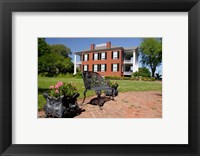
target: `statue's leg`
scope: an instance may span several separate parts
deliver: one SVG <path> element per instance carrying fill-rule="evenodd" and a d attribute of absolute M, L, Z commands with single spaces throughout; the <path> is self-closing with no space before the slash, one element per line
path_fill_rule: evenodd
<path fill-rule="evenodd" d="M 98 98 L 101 96 L 101 90 L 97 90 L 95 91 Z"/>
<path fill-rule="evenodd" d="M 102 106 L 99 105 L 99 109 L 102 110 L 103 110 Z"/>
<path fill-rule="evenodd" d="M 80 104 L 83 105 L 84 101 L 85 101 L 87 89 L 85 89 L 84 94 L 84 98 L 82 103 Z"/>
<path fill-rule="evenodd" d="M 111 100 L 114 100 L 114 88 L 112 88 L 112 95 Z"/>

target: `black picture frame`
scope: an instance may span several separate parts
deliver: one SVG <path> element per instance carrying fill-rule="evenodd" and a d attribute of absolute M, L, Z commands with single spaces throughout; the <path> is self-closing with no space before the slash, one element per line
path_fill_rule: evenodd
<path fill-rule="evenodd" d="M 200 155 L 200 107 L 199 102 L 200 98 L 200 85 L 198 80 L 200 76 L 200 4 L 199 0 L 0 0 L 0 151 L 1 155 L 32 155 L 30 156 L 39 155 L 103 155 L 107 156 L 116 155 L 138 155 L 142 156 L 147 155 L 153 155 L 157 154 L 159 156 L 169 155 L 178 156 L 182 155 L 187 156 L 195 156 Z M 43 144 L 34 145 L 26 144 L 28 145 L 12 144 L 12 12 L 66 12 L 71 11 L 75 12 L 86 11 L 92 12 L 93 11 L 106 12 L 104 11 L 137 12 L 188 12 L 189 22 L 189 50 L 188 48 L 189 56 L 189 76 L 188 74 L 189 82 L 189 102 L 188 100 L 189 108 L 189 145 L 172 145 L 174 144 L 166 145 L 106 145 L 108 144 L 100 145 L 41 145 Z"/>

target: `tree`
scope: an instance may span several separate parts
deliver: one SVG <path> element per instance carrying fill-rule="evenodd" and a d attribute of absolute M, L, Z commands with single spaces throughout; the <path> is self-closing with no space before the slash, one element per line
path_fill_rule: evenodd
<path fill-rule="evenodd" d="M 43 55 L 51 53 L 50 52 L 50 46 L 46 43 L 45 38 L 39 38 L 38 41 L 38 57 L 41 57 Z"/>
<path fill-rule="evenodd" d="M 65 46 L 66 45 L 58 44 L 53 44 L 51 45 L 50 46 L 51 52 L 54 52 L 59 54 L 67 58 L 68 58 L 71 53 L 72 55 L 71 49 Z"/>
<path fill-rule="evenodd" d="M 47 76 L 53 76 L 60 73 L 66 73 L 68 72 L 72 74 L 74 65 L 69 56 L 70 53 L 71 55 L 71 51 L 70 48 L 69 48 L 64 45 L 58 44 L 60 45 L 54 44 L 56 45 L 50 45 L 46 43 L 45 39 L 41 38 L 39 38 L 38 41 L 38 73 L 47 73 Z"/>
<path fill-rule="evenodd" d="M 149 38 L 145 38 L 147 39 L 143 39 L 143 41 L 140 45 L 140 51 L 142 55 L 142 59 L 141 62 L 146 65 L 150 67 L 152 75 L 153 78 L 155 75 L 156 67 L 158 67 L 162 62 L 162 41 L 161 39 Z"/>

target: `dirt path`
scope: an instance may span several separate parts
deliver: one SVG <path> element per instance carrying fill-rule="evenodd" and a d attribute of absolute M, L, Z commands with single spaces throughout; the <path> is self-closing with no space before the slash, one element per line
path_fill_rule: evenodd
<path fill-rule="evenodd" d="M 116 96 L 114 101 L 109 101 L 105 103 L 102 110 L 100 110 L 98 106 L 96 106 L 88 104 L 81 107 L 85 109 L 86 110 L 79 115 L 74 118 L 162 118 L 162 92 L 150 91 L 147 92 L 132 92 L 120 93 L 117 97 Z M 38 111 L 38 117 L 40 118 L 44 117 L 44 111 L 40 111 L 39 113 Z M 90 97 L 85 100 L 85 103 L 89 102 L 93 97 Z M 82 103 L 82 100 L 79 100 L 78 103 Z"/>

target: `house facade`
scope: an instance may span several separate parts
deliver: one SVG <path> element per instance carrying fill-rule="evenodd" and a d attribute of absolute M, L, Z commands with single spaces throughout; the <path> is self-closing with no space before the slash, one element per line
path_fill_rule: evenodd
<path fill-rule="evenodd" d="M 89 50 L 84 50 L 79 52 L 75 52 L 74 55 L 74 74 L 76 74 L 78 68 L 82 71 L 92 71 L 97 72 L 103 76 L 128 76 L 132 75 L 133 72 L 138 71 L 138 47 L 125 48 L 120 46 L 112 46 L 111 42 L 105 42 L 107 43 L 99 44 L 91 44 Z"/>

